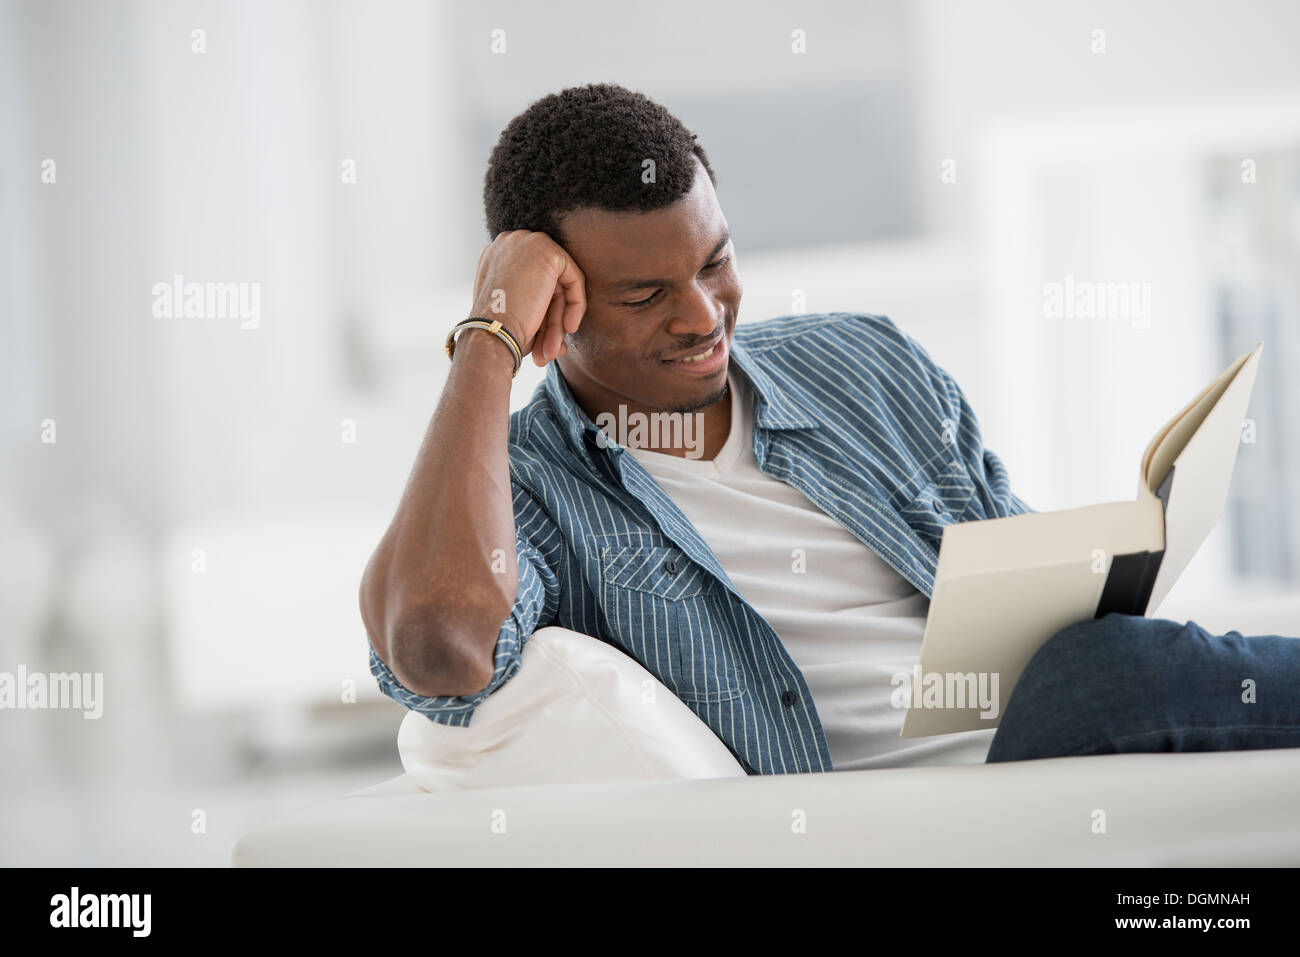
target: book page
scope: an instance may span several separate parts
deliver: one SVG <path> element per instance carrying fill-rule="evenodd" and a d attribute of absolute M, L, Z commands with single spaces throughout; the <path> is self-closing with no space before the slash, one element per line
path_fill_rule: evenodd
<path fill-rule="evenodd" d="M 1178 451 L 1171 464 L 1174 472 L 1165 513 L 1165 552 L 1146 612 L 1153 615 L 1222 515 L 1232 472 L 1240 445 L 1241 431 L 1257 372 L 1262 350 L 1262 343 L 1235 364 L 1239 369 L 1229 383 L 1225 381 L 1215 404 L 1200 417 L 1199 426 L 1181 448 L 1176 449 L 1187 423 L 1179 423 L 1155 455 L 1153 473 L 1159 469 L 1169 447 Z"/>
<path fill-rule="evenodd" d="M 1263 349 L 1260 342 L 1254 350 L 1239 357 L 1161 429 L 1149 444 L 1143 455 L 1140 476 L 1140 487 L 1152 492 L 1162 482 L 1176 458 L 1213 408 L 1236 378 L 1242 367 Z M 1253 380 L 1247 391 L 1253 388 Z"/>

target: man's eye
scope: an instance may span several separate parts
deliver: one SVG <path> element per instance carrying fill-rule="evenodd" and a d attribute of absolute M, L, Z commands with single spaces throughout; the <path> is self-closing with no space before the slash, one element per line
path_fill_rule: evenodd
<path fill-rule="evenodd" d="M 623 303 L 624 306 L 632 308 L 638 308 L 650 305 L 659 297 L 659 290 L 655 294 L 643 300 L 629 303 Z M 704 267 L 708 271 L 716 270 L 722 267 L 729 261 L 729 257 L 723 257 L 723 258 Z"/>

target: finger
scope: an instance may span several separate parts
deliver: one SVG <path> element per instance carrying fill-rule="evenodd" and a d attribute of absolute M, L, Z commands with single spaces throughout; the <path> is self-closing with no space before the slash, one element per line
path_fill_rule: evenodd
<path fill-rule="evenodd" d="M 546 355 L 549 360 L 558 356 L 565 332 L 562 322 L 548 322 L 545 330 L 546 342 Z"/>
<path fill-rule="evenodd" d="M 551 333 L 551 329 L 559 329 L 561 342 L 563 333 L 562 319 L 565 302 L 563 294 L 557 285 L 549 305 L 544 320 L 543 325 L 538 334 L 538 342 L 544 342 L 544 356 L 548 361 L 560 354 L 554 346 L 555 338 Z"/>
<path fill-rule="evenodd" d="M 564 253 L 564 265 L 558 280 L 564 292 L 565 302 L 563 329 L 570 334 L 578 329 L 587 307 L 587 301 L 584 275 L 570 256 Z"/>

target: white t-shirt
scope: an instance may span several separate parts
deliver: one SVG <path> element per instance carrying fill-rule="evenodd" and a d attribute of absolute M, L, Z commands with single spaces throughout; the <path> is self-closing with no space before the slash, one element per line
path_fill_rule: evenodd
<path fill-rule="evenodd" d="M 794 488 L 759 471 L 753 453 L 752 394 L 742 375 L 729 375 L 732 392 L 730 433 L 714 460 L 688 459 L 642 449 L 628 448 L 695 526 L 741 594 L 775 630 L 806 679 L 824 728 L 835 770 L 908 766 L 983 763 L 995 729 L 905 739 L 899 736 L 905 710 L 891 706 L 894 674 L 911 674 L 919 655 L 929 600 L 849 532 Z"/>

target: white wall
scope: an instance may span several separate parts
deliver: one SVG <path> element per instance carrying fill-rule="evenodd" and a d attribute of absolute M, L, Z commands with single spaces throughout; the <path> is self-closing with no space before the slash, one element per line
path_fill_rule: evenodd
<path fill-rule="evenodd" d="M 1300 34 L 1300 6 L 1289 0 L 1257 0 L 1246 5 L 1208 0 L 1100 0 L 1043 3 L 1039 0 L 919 0 L 913 7 L 917 35 L 916 84 L 919 107 L 922 202 L 929 231 L 972 234 L 976 225 L 972 187 L 982 175 L 978 151 L 980 133 L 999 120 L 1049 120 L 1082 112 L 1102 113 L 1138 107 L 1196 105 L 1208 99 L 1300 95 L 1300 58 L 1295 56 L 1295 37 Z M 958 184 L 942 185 L 938 173 L 943 158 L 958 160 Z M 1091 53 L 1094 29 L 1105 30 L 1106 53 Z"/>

